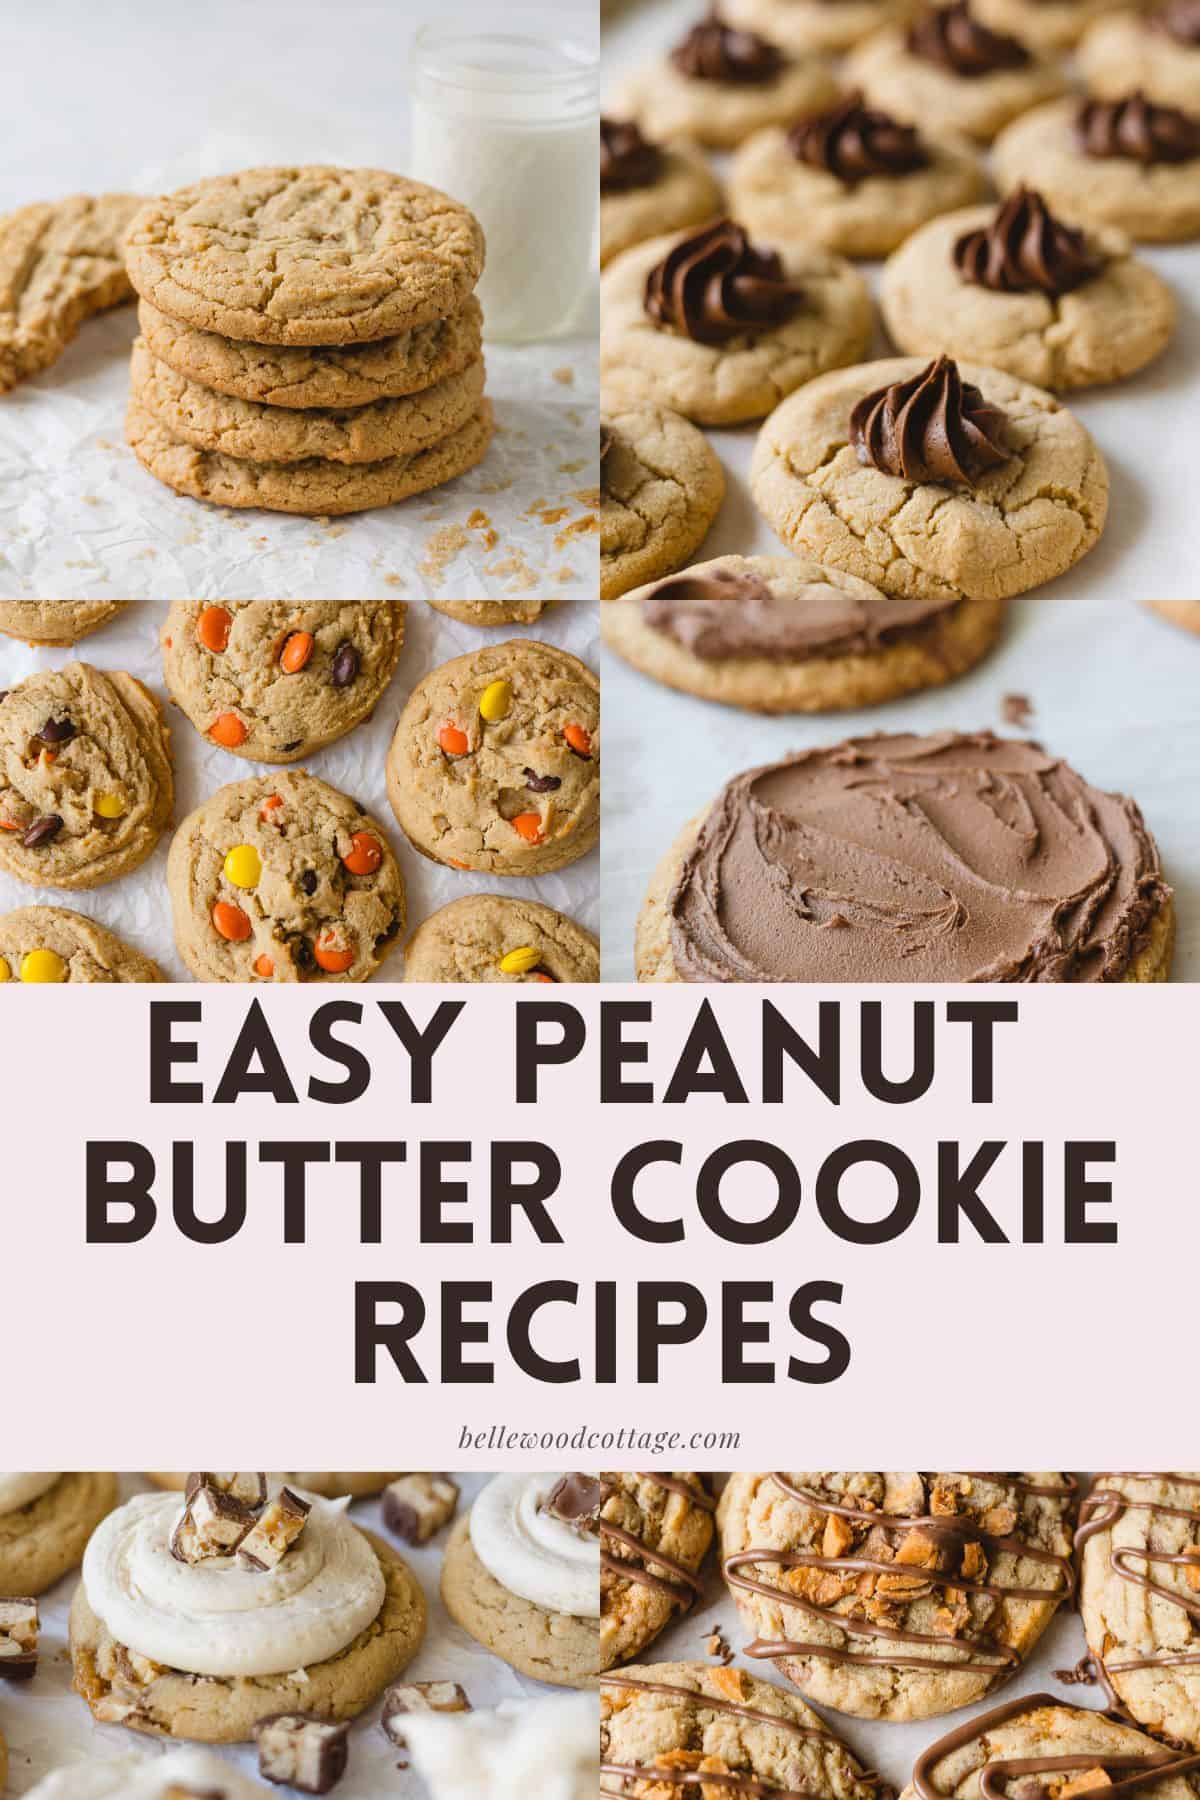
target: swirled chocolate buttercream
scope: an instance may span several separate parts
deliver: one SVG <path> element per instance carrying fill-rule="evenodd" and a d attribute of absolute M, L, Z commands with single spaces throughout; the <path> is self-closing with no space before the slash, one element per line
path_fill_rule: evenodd
<path fill-rule="evenodd" d="M 746 85 L 765 84 L 775 79 L 783 68 L 785 59 L 777 46 L 754 33 L 727 25 L 714 7 L 670 53 L 670 61 L 679 72 L 690 79 Z"/>
<path fill-rule="evenodd" d="M 644 622 L 703 660 L 715 662 L 744 657 L 784 658 L 794 661 L 876 653 L 960 604 L 954 600 L 854 599 L 820 582 L 806 585 L 785 596 L 776 596 L 756 573 L 713 570 L 699 576 L 684 575 L 663 581 L 641 602 Z"/>
<path fill-rule="evenodd" d="M 881 734 L 797 754 L 733 778 L 717 798 L 685 859 L 667 903 L 673 959 L 679 979 L 689 982 L 803 981 L 844 982 L 1115 981 L 1124 977 L 1171 892 L 1163 882 L 1156 846 L 1133 800 L 1094 789 L 1062 761 L 1032 742 L 946 732 L 929 736 Z"/>
<path fill-rule="evenodd" d="M 962 380 L 957 364 L 943 355 L 908 380 L 892 383 L 863 397 L 851 412 L 849 434 L 860 463 L 913 482 L 973 486 L 984 473 L 1010 460 L 1003 442 L 1005 414 L 986 400 L 978 387 Z"/>
<path fill-rule="evenodd" d="M 1098 274 L 1104 265 L 1104 259 L 1090 250 L 1083 232 L 1062 223 L 1050 211 L 1041 195 L 1021 186 L 1000 207 L 987 225 L 963 235 L 954 244 L 953 257 L 956 268 L 967 282 L 999 292 L 1039 292 L 1057 297 L 1078 287 Z"/>
<path fill-rule="evenodd" d="M 832 174 L 847 186 L 873 175 L 897 176 L 925 167 L 929 160 L 916 128 L 894 121 L 887 113 L 864 106 L 862 93 L 855 93 L 827 111 L 798 121 L 787 134 L 788 147 L 797 160 Z"/>
<path fill-rule="evenodd" d="M 676 244 L 646 278 L 644 309 L 654 322 L 705 344 L 719 344 L 747 333 L 768 330 L 786 322 L 804 301 L 803 286 L 786 278 L 780 256 L 773 250 L 751 246 L 744 228 L 725 218 L 697 230 Z"/>
<path fill-rule="evenodd" d="M 600 184 L 602 193 L 621 192 L 650 186 L 657 180 L 662 166 L 662 156 L 659 147 L 645 139 L 637 124 L 631 121 L 618 121 L 602 117 L 600 123 Z"/>
<path fill-rule="evenodd" d="M 1098 158 L 1124 158 L 1145 164 L 1180 163 L 1200 157 L 1200 119 L 1174 107 L 1156 104 L 1140 91 L 1117 101 L 1091 100 L 1082 103 L 1076 116 L 1075 136 L 1084 154 Z"/>
<path fill-rule="evenodd" d="M 911 26 L 907 35 L 907 47 L 911 54 L 960 77 L 971 79 L 1000 71 L 1024 67 L 1030 62 L 1030 54 L 1016 38 L 990 30 L 971 14 L 966 0 L 957 0 L 956 4 L 938 8 L 926 14 Z"/>

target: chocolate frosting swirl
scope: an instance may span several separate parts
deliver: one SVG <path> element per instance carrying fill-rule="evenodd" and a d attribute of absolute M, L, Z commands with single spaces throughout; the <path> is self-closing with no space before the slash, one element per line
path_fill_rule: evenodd
<path fill-rule="evenodd" d="M 998 292 L 1039 292 L 1057 297 L 1082 285 L 1102 271 L 1105 259 L 1089 249 L 1083 232 L 1067 226 L 1054 217 L 1039 193 L 1021 186 L 1001 205 L 988 225 L 960 236 L 953 248 L 953 261 L 965 281 Z"/>
<path fill-rule="evenodd" d="M 658 146 L 646 140 L 638 126 L 634 121 L 617 121 L 602 116 L 600 123 L 600 184 L 602 193 L 627 191 L 652 185 L 658 178 L 662 164 L 662 155 Z"/>
<path fill-rule="evenodd" d="M 803 286 L 786 278 L 780 257 L 772 250 L 752 247 L 744 229 L 727 218 L 701 228 L 677 243 L 647 277 L 644 298 L 645 311 L 656 323 L 705 344 L 720 344 L 748 333 L 767 330 L 785 322 L 803 302 Z"/>
<path fill-rule="evenodd" d="M 972 16 L 966 0 L 957 0 L 956 4 L 938 8 L 919 19 L 911 26 L 907 35 L 907 47 L 911 54 L 960 77 L 971 79 L 992 73 L 1027 66 L 1030 60 L 1030 54 L 1016 38 L 990 30 Z"/>
<path fill-rule="evenodd" d="M 944 731 L 930 736 L 878 735 L 801 753 L 735 777 L 716 798 L 668 899 L 671 944 L 678 978 L 688 982 L 1105 981 L 1122 979 L 1168 896 L 1156 847 L 1133 800 L 1100 792 L 1034 742 Z"/>
<path fill-rule="evenodd" d="M 698 577 L 685 576 L 664 581 L 641 603 L 644 622 L 701 659 L 716 662 L 739 657 L 786 658 L 793 661 L 870 654 L 923 627 L 960 603 L 953 600 L 852 599 L 823 584 L 809 584 L 793 594 L 777 598 L 753 571 L 742 575 L 716 570 Z"/>
<path fill-rule="evenodd" d="M 1153 103 L 1140 89 L 1124 99 L 1113 101 L 1089 100 L 1082 103 L 1076 117 L 1075 137 L 1084 154 L 1098 158 L 1126 158 L 1146 165 L 1182 163 L 1200 156 L 1200 119 L 1178 109 Z"/>
<path fill-rule="evenodd" d="M 872 175 L 899 176 L 927 166 L 928 157 L 916 128 L 895 121 L 887 113 L 864 106 L 862 93 L 856 92 L 837 105 L 820 114 L 798 121 L 788 133 L 787 144 L 793 155 L 804 164 L 827 171 L 848 186 Z"/>
<path fill-rule="evenodd" d="M 1200 0 L 1170 0 L 1169 4 L 1153 15 L 1149 21 L 1153 29 L 1163 32 L 1186 46 L 1200 48 Z"/>
<path fill-rule="evenodd" d="M 864 396 L 850 414 L 850 439 L 861 463 L 913 482 L 973 486 L 982 475 L 1010 459 L 1002 441 L 1006 414 L 985 400 L 978 386 L 963 381 L 956 363 L 942 355 L 912 378 L 886 386 Z"/>
<path fill-rule="evenodd" d="M 670 61 L 686 78 L 744 85 L 765 84 L 775 79 L 783 69 L 785 59 L 776 45 L 754 33 L 727 25 L 714 7 L 670 53 Z"/>

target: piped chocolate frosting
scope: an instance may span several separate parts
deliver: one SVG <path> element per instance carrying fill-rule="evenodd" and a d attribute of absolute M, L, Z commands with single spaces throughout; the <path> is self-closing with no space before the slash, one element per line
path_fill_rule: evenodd
<path fill-rule="evenodd" d="M 787 145 L 798 161 L 830 173 L 849 187 L 869 176 L 899 176 L 927 166 L 928 156 L 916 128 L 893 120 L 887 113 L 865 106 L 862 94 L 857 92 L 829 110 L 796 122 L 787 135 Z"/>
<path fill-rule="evenodd" d="M 600 123 L 600 184 L 602 193 L 622 192 L 651 186 L 657 180 L 662 168 L 662 155 L 659 147 L 646 139 L 634 121 L 617 121 L 602 116 Z"/>
<path fill-rule="evenodd" d="M 1200 157 L 1200 118 L 1173 107 L 1155 104 L 1140 90 L 1121 100 L 1086 100 L 1080 105 L 1075 122 L 1075 137 L 1081 151 L 1094 158 L 1122 158 L 1148 165 L 1181 163 Z"/>
<path fill-rule="evenodd" d="M 1011 459 L 1004 442 L 1005 413 L 987 401 L 978 387 L 963 380 L 955 362 L 942 355 L 915 376 L 868 393 L 852 409 L 849 425 L 850 440 L 861 463 L 912 482 L 974 487 L 982 476 Z"/>
<path fill-rule="evenodd" d="M 959 77 L 972 79 L 996 72 L 1025 67 L 1031 62 L 1029 52 L 1016 38 L 989 29 L 971 14 L 966 0 L 957 0 L 956 4 L 937 8 L 916 20 L 908 31 L 906 43 L 911 54 Z"/>
<path fill-rule="evenodd" d="M 752 246 L 743 228 L 727 218 L 698 229 L 679 241 L 647 275 L 644 296 L 645 311 L 654 322 L 704 344 L 720 344 L 746 334 L 768 330 L 786 322 L 804 302 L 803 286 L 786 278 L 781 259 L 774 250 Z"/>
<path fill-rule="evenodd" d="M 1157 848 L 1134 801 L 1094 788 L 1062 761 L 1030 741 L 948 731 L 928 736 L 886 734 L 857 738 L 747 771 L 728 782 L 709 811 L 666 901 L 676 975 L 685 982 L 1110 981 L 1124 977 L 1171 893 L 1163 881 Z"/>
<path fill-rule="evenodd" d="M 1009 196 L 986 226 L 960 236 L 953 248 L 954 264 L 966 282 L 1002 293 L 1037 291 L 1053 297 L 1072 291 L 1097 275 L 1104 266 L 1104 258 L 1090 249 L 1082 231 L 1065 225 L 1052 214 L 1041 195 L 1022 186 Z"/>
<path fill-rule="evenodd" d="M 774 80 L 784 67 L 785 59 L 777 46 L 755 33 L 725 24 L 715 6 L 670 53 L 670 62 L 686 78 L 740 85 L 762 85 Z"/>

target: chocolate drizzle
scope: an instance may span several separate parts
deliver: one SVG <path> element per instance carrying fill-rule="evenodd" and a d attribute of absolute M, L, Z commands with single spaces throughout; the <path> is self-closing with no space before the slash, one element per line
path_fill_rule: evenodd
<path fill-rule="evenodd" d="M 1026 67 L 1031 55 L 1017 39 L 991 30 L 972 16 L 966 0 L 956 0 L 955 4 L 937 8 L 917 20 L 909 29 L 906 40 L 907 48 L 912 55 L 961 78 L 973 79 L 997 72 Z"/>
<path fill-rule="evenodd" d="M 662 155 L 658 146 L 646 140 L 637 124 L 631 121 L 617 121 L 603 116 L 600 121 L 600 184 L 602 193 L 622 192 L 654 185 L 662 169 Z"/>
<path fill-rule="evenodd" d="M 803 286 L 787 279 L 780 257 L 772 250 L 752 247 L 744 229 L 729 219 L 721 219 L 692 233 L 677 243 L 648 274 L 644 294 L 644 310 L 655 323 L 704 344 L 722 344 L 743 335 L 769 330 L 787 321 L 803 302 Z"/>
<path fill-rule="evenodd" d="M 753 1547 L 726 1557 L 724 1567 L 730 1587 L 765 1597 L 785 1608 L 798 1610 L 844 1634 L 842 1645 L 811 1641 L 754 1639 L 743 1648 L 748 1657 L 769 1659 L 804 1656 L 839 1664 L 960 1672 L 986 1675 L 993 1686 L 1011 1674 L 1022 1662 L 1017 1649 L 971 1627 L 970 1595 L 1057 1603 L 1074 1593 L 1074 1573 L 1070 1557 L 1034 1546 L 1016 1530 L 1020 1513 L 1013 1507 L 990 1509 L 1012 1513 L 1010 1529 L 990 1531 L 972 1514 L 883 1513 L 795 1484 L 780 1471 L 770 1477 L 784 1495 L 820 1515 L 866 1529 L 866 1542 L 851 1554 L 799 1551 Z M 837 1610 L 841 1598 L 854 1599 L 859 1584 L 842 1581 L 838 1600 L 828 1604 L 800 1593 L 791 1584 L 769 1583 L 746 1570 L 811 1570 L 834 1577 L 859 1576 L 911 1580 L 914 1589 L 930 1586 L 940 1591 L 948 1608 L 952 1589 L 959 1609 L 946 1631 L 922 1632 Z M 1029 1587 L 988 1579 L 986 1572 L 992 1559 L 1006 1554 L 1047 1565 L 1055 1571 L 1054 1587 Z M 873 1654 L 846 1647 L 859 1637 L 907 1646 L 910 1654 Z M 1019 1495 L 1023 1486 L 1020 1477 L 989 1475 L 987 1479 Z M 905 1549 L 920 1534 L 920 1560 L 909 1561 Z M 1071 1486 L 1049 1490 L 1069 1500 Z M 925 1646 L 956 1656 L 925 1654 Z M 902 1590 L 896 1604 L 905 1604 Z"/>
<path fill-rule="evenodd" d="M 645 1586 L 669 1599 L 682 1612 L 688 1611 L 703 1589 L 703 1584 L 692 1569 L 605 1518 L 602 1509 L 599 1524 L 602 1572 Z M 671 1475 L 640 1473 L 639 1479 L 654 1483 L 664 1490 L 684 1498 L 704 1511 L 715 1512 L 715 1503 L 703 1487 L 697 1488 Z M 620 1490 L 607 1477 L 604 1498 L 605 1502 Z M 617 1554 L 609 1545 L 618 1545 L 630 1554 L 624 1556 Z"/>
<path fill-rule="evenodd" d="M 709 12 L 670 53 L 670 62 L 687 79 L 712 81 L 738 85 L 761 85 L 775 80 L 784 67 L 785 59 L 777 46 L 755 33 L 727 25 L 720 17 L 717 6 L 713 6 Z"/>
<path fill-rule="evenodd" d="M 1131 159 L 1145 165 L 1181 163 L 1200 157 L 1200 119 L 1170 106 L 1157 105 L 1139 90 L 1121 100 L 1089 100 L 1082 102 L 1076 115 L 1075 136 L 1080 149 L 1089 157 Z"/>
<path fill-rule="evenodd" d="M 1200 0 L 1169 0 L 1168 4 L 1150 18 L 1149 23 L 1152 29 L 1165 33 L 1177 42 L 1189 47 L 1200 48 Z"/>
<path fill-rule="evenodd" d="M 1104 259 L 1089 249 L 1084 233 L 1057 220 L 1040 194 L 1022 185 L 1001 205 L 988 225 L 962 235 L 953 247 L 953 261 L 963 279 L 974 285 L 1004 293 L 1038 291 L 1055 298 L 1082 285 L 1102 271 Z"/>
<path fill-rule="evenodd" d="M 1109 1544 L 1108 1559 L 1110 1571 L 1123 1581 L 1142 1590 L 1155 1599 L 1178 1608 L 1200 1625 L 1200 1589 L 1189 1595 L 1154 1579 L 1151 1570 L 1172 1568 L 1200 1572 L 1200 1504 L 1190 1507 L 1129 1495 L 1112 1483 L 1162 1480 L 1195 1491 L 1200 1503 L 1200 1477 L 1180 1472 L 1165 1472 L 1159 1475 L 1122 1471 L 1098 1475 L 1080 1510 L 1076 1549 L 1081 1568 L 1084 1549 L 1093 1538 L 1115 1529 L 1128 1513 L 1148 1514 L 1146 1547 Z M 1200 1665 L 1200 1649 L 1111 1661 L 1091 1647 L 1090 1660 L 1112 1706 L 1124 1717 L 1131 1717 L 1112 1682 L 1113 1675 L 1142 1669 Z M 1148 1541 L 1155 1519 L 1183 1519 L 1195 1528 L 1197 1555 L 1152 1549 Z"/>
<path fill-rule="evenodd" d="M 848 187 L 870 176 L 900 176 L 928 166 L 928 156 L 915 127 L 897 122 L 887 113 L 865 106 L 861 92 L 856 92 L 827 111 L 798 121 L 787 134 L 787 146 L 797 160 L 833 175 Z"/>
<path fill-rule="evenodd" d="M 849 423 L 850 440 L 861 463 L 911 482 L 975 486 L 980 477 L 1011 459 L 1003 443 L 1005 413 L 985 400 L 979 387 L 963 381 L 955 361 L 941 355 L 913 377 L 886 386 L 864 396 L 853 408 Z"/>

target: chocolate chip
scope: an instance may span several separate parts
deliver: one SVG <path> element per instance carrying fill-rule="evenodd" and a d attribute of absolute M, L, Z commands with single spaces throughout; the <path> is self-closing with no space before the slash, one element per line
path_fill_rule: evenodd
<path fill-rule="evenodd" d="M 50 745 L 59 745 L 70 741 L 76 734 L 76 727 L 69 718 L 47 720 L 40 729 L 38 736 L 43 743 Z"/>
<path fill-rule="evenodd" d="M 316 893 L 319 884 L 318 877 L 313 870 L 305 870 L 300 879 L 300 883 L 303 893 L 310 897 Z"/>
<path fill-rule="evenodd" d="M 527 767 L 522 771 L 526 777 L 526 790 L 537 793 L 554 792 L 562 786 L 560 777 L 538 775 L 533 769 Z"/>
<path fill-rule="evenodd" d="M 297 969 L 303 972 L 310 971 L 315 965 L 315 960 L 312 948 L 307 939 L 301 938 L 295 941 L 292 954 L 293 961 Z"/>
<path fill-rule="evenodd" d="M 9 696 L 11 690 L 0 691 L 0 706 Z"/>
<path fill-rule="evenodd" d="M 280 754 L 287 754 L 293 752 L 300 747 L 303 740 L 295 740 L 281 746 Z"/>
<path fill-rule="evenodd" d="M 38 848 L 49 843 L 57 836 L 63 825 L 63 818 L 59 815 L 44 815 L 33 822 L 26 830 L 21 839 L 22 846 L 28 849 Z"/>
<path fill-rule="evenodd" d="M 335 688 L 342 689 L 349 687 L 357 680 L 361 666 L 361 660 L 357 650 L 351 643 L 343 642 L 336 651 L 332 666 L 332 682 Z"/>

